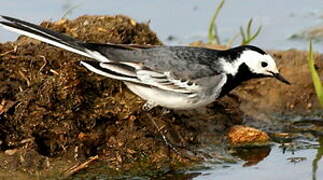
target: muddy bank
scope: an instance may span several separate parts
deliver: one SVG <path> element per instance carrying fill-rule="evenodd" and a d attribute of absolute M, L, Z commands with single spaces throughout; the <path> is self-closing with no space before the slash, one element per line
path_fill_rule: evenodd
<path fill-rule="evenodd" d="M 240 124 L 247 116 L 254 120 L 263 119 L 264 113 L 276 111 L 287 112 L 293 111 L 302 112 L 310 112 L 318 107 L 308 71 L 304 52 L 293 50 L 284 52 L 278 51 L 271 51 L 278 61 L 282 72 L 294 85 L 288 86 L 272 79 L 253 80 L 245 84 L 233 92 L 234 96 L 226 97 L 206 107 L 191 111 L 179 111 L 163 114 L 161 108 L 156 108 L 149 112 L 144 112 L 140 109 L 144 102 L 138 97 L 130 92 L 122 83 L 100 76 L 88 71 L 78 63 L 83 57 L 74 54 L 25 37 L 20 37 L 17 41 L 0 44 L 0 148 L 2 152 L 0 158 L 4 163 L 0 164 L 0 169 L 11 172 L 26 172 L 32 176 L 38 176 L 45 177 L 54 175 L 63 176 L 72 172 L 69 168 L 96 157 L 92 164 L 97 163 L 111 171 L 115 175 L 136 175 L 152 177 L 158 176 L 189 165 L 205 158 L 218 158 L 225 146 L 225 130 L 234 124 Z M 149 28 L 147 24 L 143 24 L 124 16 L 82 16 L 72 21 L 68 20 L 61 20 L 55 23 L 45 22 L 41 25 L 89 42 L 135 44 L 161 44 L 156 35 Z M 171 143 L 176 145 L 177 152 L 168 147 L 162 139 L 163 133 Z M 215 153 L 200 152 L 199 149 L 211 146 L 220 150 Z M 317 58 L 317 67 L 321 71 L 323 55 Z"/>
<path fill-rule="evenodd" d="M 12 170 L 23 170 L 35 176 L 36 172 L 42 176 L 50 175 L 57 171 L 61 174 L 72 165 L 85 161 L 94 156 L 100 155 L 97 161 L 101 161 L 106 167 L 127 174 L 155 175 L 151 171 L 164 173 L 183 166 L 201 158 L 192 154 L 190 158 L 185 157 L 189 148 L 203 144 L 204 136 L 215 137 L 221 137 L 220 133 L 234 121 L 240 121 L 238 116 L 230 116 L 240 112 L 236 111 L 227 111 L 222 108 L 235 106 L 219 102 L 208 109 L 202 109 L 197 111 L 162 114 L 161 108 L 157 108 L 148 113 L 142 112 L 141 107 L 144 103 L 140 98 L 128 91 L 122 83 L 92 73 L 79 65 L 79 60 L 85 58 L 25 37 L 20 37 L 17 41 L 0 44 L 0 97 L 1 101 L 0 148 L 5 153 L 2 157 L 7 163 L 0 165 L 1 169 Z M 145 44 L 161 44 L 155 34 L 149 30 L 148 25 L 139 23 L 127 17 L 121 16 L 105 17 L 95 16 L 84 16 L 72 21 L 62 20 L 55 23 L 43 22 L 42 26 L 66 33 L 76 38 L 90 42 L 102 42 Z M 178 145 L 180 153 L 172 151 L 162 139 L 161 132 L 174 144 Z M 63 159 L 70 160 L 62 164 Z"/>

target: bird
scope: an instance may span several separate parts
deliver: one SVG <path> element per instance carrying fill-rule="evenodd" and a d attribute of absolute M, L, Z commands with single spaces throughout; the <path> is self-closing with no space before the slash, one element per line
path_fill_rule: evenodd
<path fill-rule="evenodd" d="M 83 42 L 62 33 L 56 32 L 28 22 L 7 16 L 1 16 L 0 26 L 6 29 L 41 41 L 66 50 L 90 58 L 79 62 L 87 69 L 103 76 L 124 82 L 129 89 L 135 94 L 146 101 L 142 108 L 148 111 L 157 106 L 161 106 L 170 109 L 177 109 L 181 110 L 192 109 L 207 105 L 224 96 L 243 82 L 251 79 L 268 77 L 275 78 L 283 83 L 290 84 L 279 72 L 275 61 L 272 56 L 256 46 L 250 45 L 243 45 L 224 50 L 218 50 L 200 47 L 180 46 L 152 45 L 120 44 L 108 43 L 104 44 Z"/>

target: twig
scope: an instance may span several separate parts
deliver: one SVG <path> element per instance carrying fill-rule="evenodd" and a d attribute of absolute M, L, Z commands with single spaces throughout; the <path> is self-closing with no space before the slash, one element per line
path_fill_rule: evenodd
<path fill-rule="evenodd" d="M 27 138 L 22 140 L 21 139 L 20 144 L 24 144 L 32 142 L 36 139 L 34 138 Z"/>
<path fill-rule="evenodd" d="M 16 47 L 15 45 L 13 50 L 10 50 L 1 54 L 0 53 L 0 57 L 4 56 L 13 52 L 16 52 L 17 50 L 17 46 L 18 48 L 17 44 Z"/>
<path fill-rule="evenodd" d="M 40 55 L 41 58 L 43 59 L 44 63 L 39 70 L 39 74 L 47 64 L 47 61 L 45 56 Z"/>
<path fill-rule="evenodd" d="M 67 170 L 66 171 L 64 174 L 65 177 L 68 177 L 74 174 L 79 171 L 84 169 L 87 168 L 90 163 L 96 160 L 98 160 L 99 156 L 97 155 L 95 156 L 93 156 L 88 159 L 88 160 L 83 163 L 75 165 Z"/>
<path fill-rule="evenodd" d="M 19 71 L 19 73 L 22 77 L 27 83 L 28 88 L 30 85 L 30 81 L 27 77 L 23 72 L 19 70 L 18 73 Z"/>
<path fill-rule="evenodd" d="M 56 71 L 52 69 L 49 70 L 49 71 L 56 75 L 58 75 L 60 74 Z"/>

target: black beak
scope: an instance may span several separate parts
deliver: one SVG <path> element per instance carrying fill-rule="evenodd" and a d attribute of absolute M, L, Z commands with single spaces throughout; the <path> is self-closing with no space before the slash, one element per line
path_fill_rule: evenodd
<path fill-rule="evenodd" d="M 278 73 L 274 73 L 272 72 L 274 78 L 275 78 L 280 81 L 289 85 L 290 85 L 290 82 L 288 81 L 282 76 Z"/>

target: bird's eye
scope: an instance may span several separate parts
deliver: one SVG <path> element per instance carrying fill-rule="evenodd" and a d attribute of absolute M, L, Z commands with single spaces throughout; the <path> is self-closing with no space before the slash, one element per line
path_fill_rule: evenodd
<path fill-rule="evenodd" d="M 261 62 L 261 66 L 263 67 L 267 67 L 268 65 L 268 63 L 266 62 Z"/>

